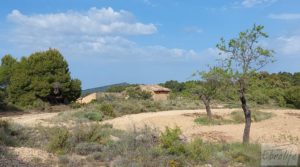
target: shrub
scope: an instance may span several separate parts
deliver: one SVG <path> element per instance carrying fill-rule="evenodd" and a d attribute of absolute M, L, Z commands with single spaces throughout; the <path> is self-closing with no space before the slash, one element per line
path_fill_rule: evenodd
<path fill-rule="evenodd" d="M 167 151 L 171 154 L 175 154 L 179 155 L 180 154 L 185 153 L 186 150 L 185 149 L 184 145 L 181 140 L 180 137 L 180 136 L 182 133 L 179 127 L 172 129 L 168 127 L 166 127 L 165 132 L 162 132 L 160 136 L 160 143 L 162 148 L 167 149 Z"/>
<path fill-rule="evenodd" d="M 64 154 L 69 151 L 70 144 L 69 139 L 68 141 L 70 135 L 69 131 L 65 128 L 56 128 L 56 133 L 51 137 L 49 141 L 48 146 L 47 146 L 49 151 L 52 152 L 59 154 Z"/>
<path fill-rule="evenodd" d="M 260 149 L 261 151 L 260 145 L 256 144 L 245 144 L 247 145 L 240 143 L 234 143 L 232 144 L 228 144 L 223 146 L 226 152 L 225 153 L 231 160 L 233 162 L 247 164 L 250 166 L 259 166 L 260 164 Z"/>
<path fill-rule="evenodd" d="M 103 113 L 103 114 L 108 116 L 111 117 L 116 117 L 116 115 L 114 111 L 113 106 L 110 104 L 102 104 L 100 108 L 100 109 Z"/>
<path fill-rule="evenodd" d="M 79 124 L 74 128 L 71 139 L 72 143 L 76 143 L 89 142 L 107 145 L 110 141 L 110 135 L 116 132 L 114 131 L 116 130 L 112 129 L 112 126 L 107 124 L 103 125 L 97 124 L 87 125 Z M 116 131 L 120 133 L 122 132 Z"/>
<path fill-rule="evenodd" d="M 150 99 L 152 98 L 152 94 L 150 92 L 142 90 L 138 87 L 130 87 L 126 89 L 126 93 L 129 97 L 129 98 L 133 99 L 137 99 L 144 100 Z"/>
<path fill-rule="evenodd" d="M 295 86 L 290 88 L 286 91 L 285 96 L 285 97 L 287 104 L 289 104 L 293 106 L 298 109 L 300 109 L 300 86 Z"/>
<path fill-rule="evenodd" d="M 82 104 L 74 102 L 72 102 L 69 106 L 73 109 L 77 109 L 82 107 Z"/>
<path fill-rule="evenodd" d="M 89 111 L 91 112 L 85 112 L 83 116 L 88 119 L 94 121 L 101 121 L 102 119 L 102 114 L 99 112 Z"/>
<path fill-rule="evenodd" d="M 251 100 L 257 103 L 258 104 L 262 105 L 264 104 L 268 104 L 270 99 L 270 98 L 265 92 L 264 93 L 262 89 L 258 89 L 258 88 L 252 92 L 251 93 L 251 97 L 250 95 L 249 100 Z"/>
<path fill-rule="evenodd" d="M 75 153 L 79 154 L 80 155 L 87 155 L 94 152 L 98 152 L 102 151 L 102 146 L 99 144 L 95 143 L 83 142 L 84 143 L 80 143 L 75 146 Z"/>
<path fill-rule="evenodd" d="M 23 136 L 23 131 L 25 134 L 25 130 L 21 127 L 6 120 L 0 119 L 0 145 L 14 146 L 18 145 L 20 139 L 21 140 L 25 140 L 26 136 Z"/>
<path fill-rule="evenodd" d="M 209 143 L 205 143 L 200 139 L 196 139 L 189 143 L 187 147 L 189 158 L 190 158 L 199 162 L 207 162 L 211 157 L 212 159 L 212 154 L 214 150 L 214 146 L 213 145 Z"/>
<path fill-rule="evenodd" d="M 0 145 L 12 145 L 15 143 L 10 139 L 12 139 L 11 132 L 10 128 L 9 130 L 9 125 L 8 121 L 4 120 L 1 120 L 0 118 Z"/>
<path fill-rule="evenodd" d="M 74 116 L 78 118 L 91 120 L 92 121 L 101 121 L 103 118 L 103 116 L 101 112 L 91 111 L 79 111 L 75 113 L 74 112 Z"/>
<path fill-rule="evenodd" d="M 214 116 L 212 117 L 214 118 L 210 119 L 206 115 L 204 116 L 205 115 L 201 116 L 195 119 L 194 121 L 199 124 L 204 125 L 220 125 L 232 123 L 232 121 L 225 119 L 221 118 L 223 117 L 218 116 Z"/>

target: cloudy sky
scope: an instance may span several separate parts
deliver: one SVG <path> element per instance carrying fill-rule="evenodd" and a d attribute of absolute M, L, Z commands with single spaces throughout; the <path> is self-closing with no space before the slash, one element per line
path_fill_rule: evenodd
<path fill-rule="evenodd" d="M 120 82 L 139 83 L 156 83 L 174 79 L 182 81 L 192 79 L 191 75 L 196 71 L 207 69 L 207 65 L 214 65 L 218 56 L 215 46 L 221 37 L 228 39 L 236 36 L 239 32 L 251 27 L 254 23 L 264 25 L 266 32 L 270 35 L 269 39 L 262 41 L 262 45 L 274 50 L 277 61 L 263 69 L 272 72 L 285 71 L 294 72 L 300 70 L 300 1 L 296 0 L 229 0 L 223 1 L 215 0 L 115 0 L 10 0 L 0 2 L 0 57 L 9 53 L 16 57 L 28 56 L 32 52 L 45 50 L 51 47 L 59 49 L 69 63 L 70 69 L 73 77 L 81 79 L 83 83 L 83 88 L 87 88 Z"/>

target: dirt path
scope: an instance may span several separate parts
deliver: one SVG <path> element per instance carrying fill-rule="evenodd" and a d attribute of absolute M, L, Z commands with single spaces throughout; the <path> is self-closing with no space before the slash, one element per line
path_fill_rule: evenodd
<path fill-rule="evenodd" d="M 25 126 L 34 126 L 40 123 L 44 125 L 48 123 L 44 121 L 48 119 L 49 119 L 58 115 L 57 111 L 56 113 L 35 113 L 20 115 L 14 116 L 10 116 L 0 117 L 1 118 L 5 119 L 12 120 L 12 121 Z"/>
<path fill-rule="evenodd" d="M 116 129 L 129 130 L 135 128 L 142 128 L 146 125 L 163 131 L 166 126 L 172 127 L 177 126 L 181 128 L 184 135 L 189 139 L 196 137 L 201 137 L 208 140 L 213 141 L 240 142 L 241 143 L 244 125 L 242 124 L 217 125 L 211 126 L 205 126 L 199 125 L 194 122 L 195 117 L 194 113 L 205 113 L 205 110 L 177 110 L 173 111 L 166 111 L 150 113 L 144 113 L 128 115 L 102 122 L 112 124 Z M 270 112 L 277 114 L 273 118 L 256 123 L 252 123 L 251 132 L 251 142 L 271 142 L 282 143 L 289 142 L 297 144 L 300 151 L 300 110 L 282 109 L 275 110 L 273 109 L 265 109 L 261 111 Z M 49 123 L 43 120 L 49 119 L 57 115 L 59 113 L 43 113 L 39 114 L 32 114 L 9 117 L 9 118 L 18 123 L 23 125 L 32 126 L 41 123 L 44 125 Z M 237 109 L 214 109 L 212 113 L 225 116 L 225 115 Z"/>
<path fill-rule="evenodd" d="M 132 127 L 141 128 L 145 126 L 145 125 L 163 130 L 167 126 L 172 127 L 177 126 L 181 128 L 184 135 L 189 139 L 196 137 L 201 137 L 208 140 L 213 141 L 240 142 L 242 141 L 242 137 L 244 124 L 237 124 L 221 125 L 207 126 L 199 125 L 194 122 L 195 117 L 194 113 L 205 113 L 205 110 L 180 110 L 178 111 L 166 111 L 154 113 L 144 113 L 132 115 L 128 115 L 111 120 L 105 121 L 107 123 L 113 124 L 115 128 L 126 130 L 134 128 Z M 272 118 L 264 121 L 252 123 L 251 132 L 251 141 L 261 143 L 266 142 L 285 143 L 287 142 L 296 144 L 300 153 L 300 110 L 282 110 L 266 109 L 261 111 L 271 112 L 277 115 Z M 213 112 L 218 115 L 225 115 L 237 109 L 214 109 Z"/>

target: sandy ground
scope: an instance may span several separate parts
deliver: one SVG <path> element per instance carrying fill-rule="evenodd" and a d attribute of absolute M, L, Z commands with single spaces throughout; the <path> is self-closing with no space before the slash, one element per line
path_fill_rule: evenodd
<path fill-rule="evenodd" d="M 181 128 L 183 135 L 190 139 L 197 137 L 200 137 L 210 141 L 238 142 L 242 142 L 242 137 L 244 124 L 235 124 L 223 125 L 205 126 L 196 124 L 194 120 L 196 117 L 194 113 L 205 113 L 205 110 L 176 110 L 172 111 L 165 111 L 150 113 L 144 113 L 128 115 L 102 122 L 112 124 L 115 128 L 125 130 L 131 130 L 134 128 L 142 128 L 146 125 L 160 130 L 164 130 L 166 126 L 172 127 L 177 126 Z M 284 109 L 280 109 L 276 110 L 272 109 L 265 109 L 260 111 L 271 112 L 277 115 L 273 117 L 273 118 L 256 123 L 252 123 L 250 136 L 251 138 L 251 142 L 266 143 L 295 143 L 297 146 L 300 153 L 300 110 Z M 43 113 L 39 114 L 30 114 L 10 117 L 6 117 L 6 119 L 10 119 L 22 125 L 33 126 L 40 123 L 45 125 L 50 123 L 44 121 L 57 115 L 57 113 Z M 224 116 L 237 109 L 214 109 L 211 111 L 215 114 Z"/>
<path fill-rule="evenodd" d="M 141 128 L 145 126 L 145 125 L 162 130 L 167 126 L 172 127 L 177 126 L 181 128 L 184 135 L 190 139 L 199 136 L 211 140 L 234 142 L 241 142 L 244 126 L 244 124 L 235 124 L 223 125 L 205 126 L 196 124 L 194 120 L 197 116 L 193 113 L 205 113 L 205 110 L 180 110 L 176 111 L 166 111 L 154 113 L 144 113 L 132 115 L 128 115 L 107 121 L 104 122 L 112 124 L 116 128 L 126 130 L 134 128 L 132 127 Z M 270 110 L 266 109 L 261 111 L 271 112 L 277 115 L 272 118 L 264 121 L 252 123 L 251 132 L 251 142 L 287 142 L 300 143 L 300 110 Z M 225 116 L 225 115 L 237 109 L 214 109 L 212 113 Z"/>

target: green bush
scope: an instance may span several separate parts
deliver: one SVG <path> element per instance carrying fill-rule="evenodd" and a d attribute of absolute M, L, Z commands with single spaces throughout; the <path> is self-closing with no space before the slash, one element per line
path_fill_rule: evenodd
<path fill-rule="evenodd" d="M 85 114 L 83 116 L 88 119 L 94 121 L 101 121 L 102 119 L 102 114 L 99 112 L 90 111 L 90 112 L 83 113 Z"/>
<path fill-rule="evenodd" d="M 53 152 L 59 154 L 64 154 L 69 151 L 70 147 L 70 144 L 69 139 L 70 135 L 69 131 L 65 128 L 56 128 L 56 133 L 54 133 L 52 137 L 51 137 L 47 146 L 48 150 L 51 152 Z"/>
<path fill-rule="evenodd" d="M 150 99 L 152 98 L 152 94 L 150 92 L 142 90 L 138 87 L 129 87 L 126 89 L 126 93 L 129 97 L 129 98 L 133 99 L 137 99 L 144 100 Z"/>
<path fill-rule="evenodd" d="M 88 125 L 78 124 L 74 129 L 72 135 L 72 139 L 73 143 L 77 143 L 88 142 L 102 144 L 106 145 L 107 144 L 110 142 L 110 136 L 112 133 L 113 135 L 116 130 L 112 129 L 112 126 L 107 124 L 103 125 L 97 124 Z M 120 133 L 122 132 L 117 131 Z"/>
<path fill-rule="evenodd" d="M 11 132 L 12 134 L 12 132 L 10 128 L 9 129 L 9 125 L 8 121 L 0 119 L 0 145 L 8 145 L 10 146 L 14 144 L 15 143 L 11 140 L 12 138 Z"/>
<path fill-rule="evenodd" d="M 212 158 L 212 154 L 214 150 L 214 147 L 217 147 L 213 145 L 212 144 L 203 142 L 201 139 L 196 139 L 189 143 L 187 147 L 189 158 L 190 158 L 199 162 L 206 162 Z"/>
<path fill-rule="evenodd" d="M 213 116 L 212 120 L 211 118 L 210 120 L 206 115 L 204 116 L 205 115 L 201 116 L 195 119 L 194 121 L 199 124 L 204 125 L 220 125 L 232 123 L 232 121 L 231 120 L 223 119 L 222 117 L 218 116 Z"/>
<path fill-rule="evenodd" d="M 234 143 L 232 144 L 228 144 L 223 146 L 223 149 L 225 149 L 225 154 L 229 157 L 232 162 L 238 163 L 247 164 L 250 166 L 260 166 L 260 149 L 261 151 L 260 145 L 256 144 L 246 144 L 238 143 Z"/>
<path fill-rule="evenodd" d="M 72 102 L 69 106 L 73 109 L 77 109 L 82 107 L 82 104 L 74 102 Z"/>
<path fill-rule="evenodd" d="M 113 106 L 110 104 L 102 104 L 100 108 L 100 109 L 103 113 L 105 115 L 111 117 L 116 117 L 116 115 L 114 111 Z"/>
<path fill-rule="evenodd" d="M 268 104 L 270 99 L 270 98 L 263 90 L 263 89 L 256 88 L 258 89 L 255 90 L 250 92 L 251 94 L 249 98 L 249 100 L 256 102 L 256 103 L 261 105 L 266 104 Z"/>
<path fill-rule="evenodd" d="M 26 140 L 27 137 L 23 134 L 26 131 L 22 127 L 16 124 L 10 122 L 6 120 L 0 119 L 0 145 L 15 146 L 17 146 L 21 140 Z"/>
<path fill-rule="evenodd" d="M 162 132 L 160 136 L 160 143 L 162 148 L 167 149 L 170 154 L 174 154 L 178 155 L 186 152 L 184 145 L 181 140 L 180 137 L 180 136 L 182 133 L 179 127 L 177 127 L 173 129 L 166 127 L 165 132 Z"/>
<path fill-rule="evenodd" d="M 287 104 L 291 105 L 298 109 L 300 109 L 300 86 L 295 86 L 290 88 L 286 91 L 285 96 L 285 97 Z"/>
<path fill-rule="evenodd" d="M 101 121 L 103 118 L 103 114 L 101 112 L 93 111 L 79 111 L 73 114 L 73 115 L 78 118 L 81 119 L 87 119 L 93 121 Z"/>

